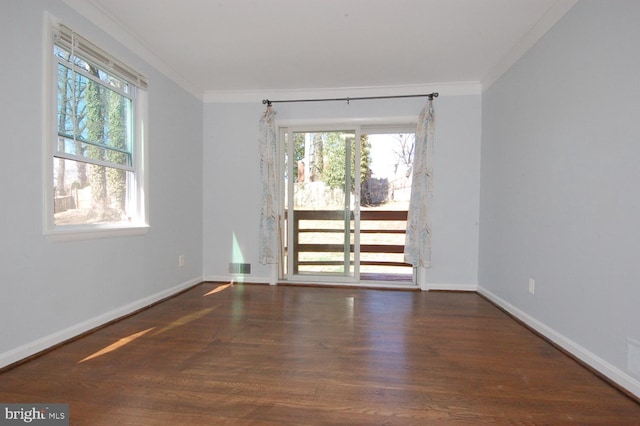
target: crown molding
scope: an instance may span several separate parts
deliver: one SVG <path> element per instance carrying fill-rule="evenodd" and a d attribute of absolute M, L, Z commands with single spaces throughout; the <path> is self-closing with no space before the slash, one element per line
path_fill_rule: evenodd
<path fill-rule="evenodd" d="M 557 0 L 540 19 L 516 44 L 485 76 L 482 80 L 482 92 L 490 87 L 505 73 L 531 48 L 576 4 L 579 0 Z"/>
<path fill-rule="evenodd" d="M 202 101 L 202 90 L 194 86 L 178 73 L 168 64 L 159 57 L 141 40 L 139 36 L 129 30 L 119 21 L 106 11 L 97 5 L 91 0 L 61 0 L 67 5 L 130 50 L 139 57 L 174 82 L 187 92 L 191 94 Z"/>
<path fill-rule="evenodd" d="M 425 93 L 438 92 L 440 96 L 453 96 L 476 95 L 482 94 L 480 82 L 455 82 L 453 83 L 440 83 L 434 84 L 352 87 L 301 89 L 248 90 L 232 90 L 206 91 L 203 97 L 204 103 L 243 103 L 260 102 L 264 99 L 278 100 L 297 99 L 312 99 L 381 96 L 411 95 Z"/>
<path fill-rule="evenodd" d="M 534 26 L 527 32 L 500 62 L 489 71 L 481 81 L 436 83 L 420 85 L 322 88 L 257 90 L 222 90 L 204 91 L 196 87 L 152 51 L 139 37 L 106 11 L 91 0 L 63 0 L 63 2 L 129 49 L 139 57 L 198 99 L 208 103 L 258 102 L 264 99 L 324 98 L 343 97 L 387 96 L 437 92 L 442 96 L 455 96 L 480 94 L 494 83 L 507 71 L 551 28 L 576 4 L 579 0 L 557 0 Z"/>

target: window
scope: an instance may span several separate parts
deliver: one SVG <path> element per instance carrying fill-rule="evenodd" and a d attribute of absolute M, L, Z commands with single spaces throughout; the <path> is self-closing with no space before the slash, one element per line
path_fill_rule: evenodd
<path fill-rule="evenodd" d="M 56 25 L 53 31 L 51 78 L 51 119 L 56 123 L 48 127 L 52 133 L 47 140 L 47 166 L 46 228 L 49 234 L 83 234 L 87 236 L 99 231 L 100 235 L 107 235 L 108 231 L 146 228 L 144 185 L 144 157 L 142 131 L 145 103 L 146 79 L 129 67 L 64 26 Z"/>

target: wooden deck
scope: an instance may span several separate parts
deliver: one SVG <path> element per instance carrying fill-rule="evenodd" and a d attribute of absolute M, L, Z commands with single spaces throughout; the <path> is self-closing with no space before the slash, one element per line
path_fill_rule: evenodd
<path fill-rule="evenodd" d="M 309 271 L 308 267 L 318 267 L 345 266 L 344 254 L 345 250 L 344 233 L 345 211 L 337 210 L 296 210 L 292 224 L 293 231 L 292 252 L 293 273 L 297 274 L 304 271 Z M 367 209 L 360 211 L 360 232 L 361 242 L 359 246 L 361 257 L 359 263 L 363 274 L 382 274 L 380 267 L 394 275 L 402 274 L 411 275 L 413 266 L 405 262 L 403 258 L 407 218 L 407 210 L 396 210 Z M 350 229 L 350 242 L 348 250 L 353 260 L 354 247 L 354 230 Z M 290 251 L 285 247 L 285 253 Z"/>
<path fill-rule="evenodd" d="M 207 425 L 230 424 L 272 425 L 321 424 L 398 425 L 467 424 L 640 424 L 640 406 L 527 329 L 475 293 L 421 292 L 290 286 L 204 284 L 0 374 L 0 402 L 24 402 L 70 403 L 71 425 Z"/>

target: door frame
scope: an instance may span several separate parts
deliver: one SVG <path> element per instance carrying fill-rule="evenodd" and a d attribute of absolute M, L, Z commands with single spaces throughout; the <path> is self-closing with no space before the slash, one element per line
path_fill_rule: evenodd
<path fill-rule="evenodd" d="M 414 269 L 411 283 L 369 280 L 362 282 L 360 278 L 360 191 L 361 183 L 359 166 L 354 189 L 354 272 L 353 277 L 292 274 L 292 266 L 290 261 L 284 264 L 284 237 L 290 243 L 293 239 L 293 231 L 292 226 L 282 226 L 285 222 L 285 181 L 284 176 L 285 146 L 285 133 L 291 134 L 295 131 L 301 132 L 320 131 L 354 131 L 356 142 L 360 140 L 362 134 L 389 133 L 415 133 L 417 122 L 415 116 L 396 116 L 392 117 L 380 117 L 326 120 L 303 119 L 296 119 L 276 120 L 277 138 L 277 165 L 278 169 L 277 186 L 277 203 L 280 220 L 281 244 L 281 253 L 278 271 L 278 282 L 292 282 L 373 287 L 417 288 L 416 274 Z M 360 144 L 355 142 L 357 156 L 354 164 L 359 165 L 361 160 Z M 293 164 L 289 162 L 287 172 L 289 176 L 293 176 Z M 291 205 L 293 194 L 288 194 L 287 205 Z M 287 243 L 289 251 L 292 244 Z M 286 257 L 290 259 L 290 252 Z"/>

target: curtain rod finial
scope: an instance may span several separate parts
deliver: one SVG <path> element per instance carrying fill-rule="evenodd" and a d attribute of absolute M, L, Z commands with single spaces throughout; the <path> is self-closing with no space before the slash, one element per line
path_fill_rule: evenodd
<path fill-rule="evenodd" d="M 263 99 L 262 102 L 262 104 L 266 104 L 268 106 L 272 106 L 272 102 L 268 99 Z"/>

